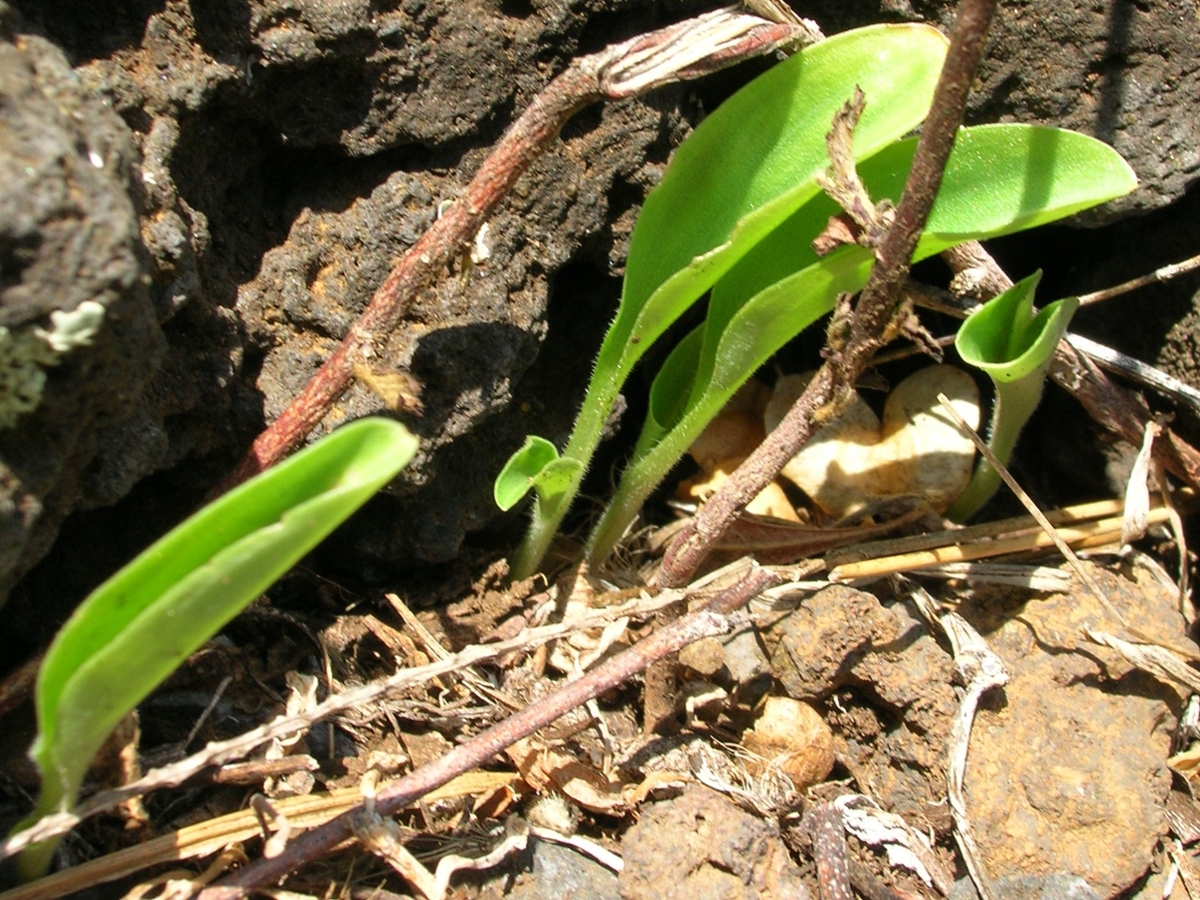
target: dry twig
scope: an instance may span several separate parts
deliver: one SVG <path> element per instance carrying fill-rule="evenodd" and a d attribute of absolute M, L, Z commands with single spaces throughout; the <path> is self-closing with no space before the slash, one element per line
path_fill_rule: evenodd
<path fill-rule="evenodd" d="M 822 424 L 840 413 L 852 396 L 855 382 L 881 347 L 905 329 L 909 313 L 900 296 L 913 252 L 941 183 L 942 174 L 962 118 L 971 84 L 983 52 L 983 45 L 996 5 L 996 0 L 961 0 L 951 43 L 900 202 L 869 279 L 852 314 L 835 312 L 827 347 L 829 356 L 794 406 L 767 439 L 742 464 L 677 537 L 668 550 L 658 580 L 665 586 L 685 584 L 729 525 Z"/>
<path fill-rule="evenodd" d="M 1089 305 L 1149 285 L 1163 282 L 1200 268 L 1200 254 L 1186 260 L 1161 267 L 1150 274 L 1139 277 L 1115 286 L 1079 296 L 1080 305 Z"/>
<path fill-rule="evenodd" d="M 717 594 L 696 611 L 659 630 L 630 649 L 610 658 L 584 675 L 484 731 L 433 762 L 426 764 L 382 789 L 374 801 L 380 816 L 392 815 L 449 780 L 484 763 L 508 747 L 591 699 L 617 686 L 656 661 L 705 636 L 726 633 L 732 626 L 730 615 L 767 588 L 779 582 L 775 575 L 751 562 L 745 575 L 731 587 Z M 294 840 L 283 853 L 272 859 L 260 859 L 222 883 L 204 890 L 198 900 L 239 900 L 254 889 L 273 883 L 284 875 L 327 853 L 351 835 L 360 810 L 356 808 Z"/>
<path fill-rule="evenodd" d="M 296 449 L 353 380 L 355 365 L 364 366 L 375 348 L 400 321 L 413 297 L 456 259 L 518 179 L 553 142 L 565 123 L 579 110 L 601 99 L 625 99 L 674 81 L 694 79 L 785 45 L 814 42 L 822 37 L 814 24 L 770 22 L 730 6 L 618 44 L 576 60 L 541 91 L 519 119 L 510 126 L 458 200 L 450 203 L 427 233 L 405 253 L 338 347 L 281 415 L 255 440 L 248 453 L 217 490 L 226 490 L 271 466 Z"/>
<path fill-rule="evenodd" d="M 938 613 L 933 598 L 915 584 L 910 595 L 925 617 L 939 624 L 951 645 L 956 675 L 965 688 L 949 739 L 949 758 L 947 768 L 947 783 L 948 799 L 955 825 L 955 836 L 969 874 L 982 900 L 992 900 L 993 895 L 982 868 L 967 814 L 963 785 L 971 731 L 979 701 L 988 690 L 1007 684 L 1010 677 L 1001 659 L 967 621 L 954 612 Z"/>
<path fill-rule="evenodd" d="M 1 900 L 52 900 L 162 864 L 208 856 L 236 843 L 252 839 L 261 832 L 255 811 L 243 808 L 235 812 L 180 829 L 58 872 L 0 894 Z M 276 800 L 273 805 L 296 828 L 312 828 L 353 807 L 361 801 L 361 791 L 356 787 Z M 517 780 L 516 773 L 472 772 L 457 779 L 427 796 L 429 801 L 477 795 Z"/>
<path fill-rule="evenodd" d="M 647 615 L 680 598 L 681 592 L 665 592 L 649 601 L 639 601 L 598 609 L 571 623 L 548 625 L 527 629 L 512 639 L 485 645 L 474 645 L 444 660 L 402 670 L 386 678 L 347 690 L 296 716 L 283 716 L 230 740 L 209 743 L 202 751 L 175 763 L 153 770 L 137 781 L 90 797 L 72 811 L 47 816 L 27 829 L 10 836 L 0 844 L 0 859 L 11 856 L 32 844 L 63 834 L 88 817 L 110 810 L 130 798 L 182 783 L 206 768 L 244 757 L 258 747 L 274 739 L 283 739 L 304 731 L 318 721 L 346 710 L 363 707 L 389 694 L 515 651 L 529 650 L 560 637 L 605 624 L 621 616 Z"/>

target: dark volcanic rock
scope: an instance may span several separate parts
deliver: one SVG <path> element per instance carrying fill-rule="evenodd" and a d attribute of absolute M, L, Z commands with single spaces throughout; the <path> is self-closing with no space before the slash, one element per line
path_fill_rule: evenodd
<path fill-rule="evenodd" d="M 163 339 L 148 299 L 138 235 L 138 221 L 130 198 L 135 148 L 122 121 L 94 97 L 89 96 L 59 49 L 44 39 L 27 36 L 18 43 L 0 40 L 0 96 L 4 97 L 0 138 L 0 320 L 5 371 L 0 392 L 0 576 L 0 597 L 50 547 L 65 516 L 77 507 L 117 501 L 146 470 L 145 458 L 152 455 L 161 435 L 151 426 L 131 448 L 128 424 L 137 419 L 144 387 L 162 359 Z M 22 362 L 22 347 L 39 346 L 35 329 L 52 330 L 52 313 L 72 313 L 84 302 L 103 308 L 102 326 L 89 345 L 76 347 L 57 358 L 58 364 Z"/>
<path fill-rule="evenodd" d="M 114 504 L 154 472 L 172 472 L 117 514 L 126 543 L 116 551 L 88 539 L 60 549 L 47 571 L 80 570 L 69 591 L 43 583 L 28 596 L 78 594 L 189 511 L 324 359 L 396 259 L 468 180 L 503 129 L 569 58 L 701 10 L 692 0 L 477 0 L 212 0 L 12 0 L 12 38 L 0 45 L 7 133 L 0 155 L 5 171 L 0 324 L 16 329 L 93 298 L 109 311 L 93 346 L 75 351 L 50 373 L 43 407 L 0 436 L 7 507 L 0 510 L 0 596 L 46 552 L 65 515 Z M 497 520 L 489 485 L 501 463 L 529 431 L 561 439 L 580 400 L 595 349 L 615 306 L 627 238 L 638 207 L 674 147 L 706 110 L 763 66 L 757 63 L 716 78 L 581 112 L 489 224 L 486 261 L 457 268 L 415 302 L 378 361 L 381 369 L 410 370 L 422 383 L 426 415 L 407 421 L 422 437 L 422 456 L 339 544 L 374 571 L 455 557 L 467 535 Z M 1110 140 L 1129 157 L 1144 186 L 1103 216 L 1153 208 L 1177 196 L 1197 175 L 1197 19 L 1183 0 L 1140 7 L 1109 0 L 1078 10 L 1042 1 L 1003 7 L 971 116 L 1066 124 Z M 806 7 L 829 33 L 871 21 L 922 17 L 946 25 L 949 3 Z M 373 394 L 356 385 L 322 427 L 382 409 Z M 89 526 L 104 538 L 113 521 L 98 519 Z M 1174 346 L 1190 348 L 1190 329 Z"/>

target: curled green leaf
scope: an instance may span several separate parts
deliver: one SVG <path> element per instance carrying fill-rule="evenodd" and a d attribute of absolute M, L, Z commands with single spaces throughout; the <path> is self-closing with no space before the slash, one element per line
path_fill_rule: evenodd
<path fill-rule="evenodd" d="M 1035 313 L 1033 305 L 1035 291 L 1042 275 L 1039 271 L 1021 281 L 974 312 L 960 328 L 954 345 L 963 361 L 984 371 L 994 381 L 996 393 L 987 444 L 1002 464 L 1007 464 L 1021 431 L 1040 401 L 1047 371 L 1057 344 L 1065 333 L 1078 304 L 1075 298 L 1060 300 Z M 947 511 L 950 518 L 963 521 L 971 517 L 995 494 L 1000 482 L 999 473 L 985 460 L 980 460 L 969 486 Z"/>
<path fill-rule="evenodd" d="M 495 502 L 500 509 L 506 511 L 515 506 L 535 485 L 538 478 L 546 467 L 559 460 L 559 453 L 551 442 L 539 436 L 529 435 L 522 447 L 512 454 L 495 480 L 493 489 Z"/>

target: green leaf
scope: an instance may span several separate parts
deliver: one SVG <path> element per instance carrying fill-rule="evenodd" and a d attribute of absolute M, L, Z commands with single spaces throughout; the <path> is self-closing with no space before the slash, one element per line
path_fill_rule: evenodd
<path fill-rule="evenodd" d="M 756 79 L 711 114 L 679 148 L 660 185 L 649 195 L 632 234 L 620 309 L 603 342 L 584 403 L 564 455 L 580 463 L 574 482 L 551 504 L 536 513 L 513 571 L 519 578 L 537 566 L 592 457 L 615 398 L 633 366 L 664 331 L 746 253 L 792 213 L 819 193 L 815 178 L 827 165 L 824 137 L 835 112 L 851 97 L 857 84 L 869 102 L 855 134 L 855 153 L 867 157 L 919 124 L 926 114 L 946 50 L 946 38 L 924 25 L 891 25 L 852 30 L 810 47 Z"/>
<path fill-rule="evenodd" d="M 745 255 L 714 287 L 699 353 L 690 345 L 685 355 L 668 357 L 661 386 L 657 378 L 650 394 L 688 398 L 682 412 L 672 409 L 675 425 L 659 415 L 666 402 L 652 400 L 647 436 L 643 437 L 610 505 L 589 540 L 589 559 L 596 563 L 608 553 L 644 500 L 738 388 L 795 334 L 832 309 L 838 293 L 860 291 L 870 273 L 871 257 L 861 248 L 845 248 L 819 262 L 810 242 L 839 208 L 825 195 L 811 199 Z M 1128 192 L 1137 184 L 1130 168 L 1114 150 L 1088 136 L 1053 128 L 1005 124 L 962 129 L 959 134 L 925 232 L 914 255 L 914 262 L 967 240 L 998 236 L 1058 219 Z M 916 141 L 898 141 L 858 165 L 859 173 L 873 198 L 898 200 L 911 165 Z M 696 372 L 689 378 L 685 366 L 694 362 Z"/>
<path fill-rule="evenodd" d="M 998 124 L 963 129 L 957 139 L 953 155 L 954 183 L 940 191 L 929 218 L 915 258 L 926 258 L 982 232 L 994 238 L 1057 220 L 1132 192 L 1137 185 L 1136 174 L 1119 154 L 1105 143 L 1077 132 L 1045 126 Z M 912 148 L 898 151 L 908 155 L 907 171 L 916 142 L 903 142 Z"/>
<path fill-rule="evenodd" d="M 34 819 L 72 805 L 90 761 L 114 727 L 173 670 L 405 466 L 417 449 L 417 440 L 400 424 L 382 419 L 362 419 L 335 432 L 200 510 L 133 560 L 87 597 L 54 639 L 39 672 L 35 700 L 40 731 L 30 753 L 43 775 L 42 795 Z M 48 863 L 54 841 L 29 848 L 22 858 L 22 870 L 34 874 Z"/>
<path fill-rule="evenodd" d="M 646 420 L 632 457 L 636 459 L 657 442 L 662 433 L 675 425 L 686 410 L 695 373 L 698 365 L 705 330 L 702 324 L 680 340 L 664 362 L 651 386 Z"/>
<path fill-rule="evenodd" d="M 692 388 L 691 399 L 677 423 L 661 432 L 656 442 L 639 443 L 640 450 L 623 474 L 616 494 L 588 540 L 588 560 L 599 563 L 610 552 L 649 495 L 744 382 L 790 338 L 831 310 L 838 293 L 860 290 L 871 268 L 871 254 L 860 248 L 847 248 L 766 288 L 734 317 L 717 351 L 709 379 L 699 388 Z M 681 372 L 672 372 L 671 379 L 681 380 Z"/>
<path fill-rule="evenodd" d="M 577 475 L 581 475 L 583 466 L 578 460 L 567 458 L 561 458 L 544 466 L 534 480 L 534 486 L 540 503 L 554 502 L 568 490 L 573 483 Z"/>
<path fill-rule="evenodd" d="M 963 324 L 956 337 L 955 346 L 963 361 L 980 369 L 997 381 L 1016 382 L 1040 371 L 1043 375 L 1078 303 L 1073 297 L 1055 302 L 1035 314 L 1033 303 L 1035 291 L 1041 276 L 1040 271 L 1024 279 L 973 312 Z"/>
<path fill-rule="evenodd" d="M 500 509 L 506 511 L 515 506 L 535 484 L 537 478 L 544 468 L 560 459 L 557 449 L 550 441 L 538 436 L 530 435 L 520 449 L 513 453 L 497 477 L 494 484 L 494 500 Z"/>
<path fill-rule="evenodd" d="M 996 392 L 988 438 L 988 446 L 1003 465 L 1008 463 L 1020 433 L 1040 401 L 1047 371 L 1055 350 L 1079 304 L 1075 297 L 1057 301 L 1035 314 L 1033 304 L 1035 291 L 1041 276 L 1040 270 L 1019 282 L 972 313 L 960 328 L 955 345 L 963 361 L 984 371 L 994 381 Z M 975 514 L 996 492 L 1000 483 L 999 473 L 985 460 L 981 460 L 963 494 L 951 506 L 946 515 L 963 522 Z"/>

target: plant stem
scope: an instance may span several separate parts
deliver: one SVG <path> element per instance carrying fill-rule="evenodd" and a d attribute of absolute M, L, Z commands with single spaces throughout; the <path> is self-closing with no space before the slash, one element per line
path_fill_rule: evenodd
<path fill-rule="evenodd" d="M 849 322 L 849 334 L 844 341 L 833 335 L 827 345 L 829 356 L 782 422 L 703 507 L 669 547 L 659 577 L 660 585 L 686 584 L 714 544 L 745 507 L 824 422 L 840 414 L 852 397 L 853 385 L 876 351 L 900 332 L 908 308 L 901 302 L 901 290 L 918 240 L 933 203 L 962 118 L 971 85 L 983 53 L 984 43 L 998 0 L 961 0 L 948 53 L 894 221 L 878 253 L 878 259 Z"/>
<path fill-rule="evenodd" d="M 564 714 L 620 684 L 650 665 L 700 638 L 729 631 L 728 616 L 764 590 L 781 582 L 775 574 L 754 564 L 737 583 L 716 595 L 698 610 L 679 619 L 550 694 L 495 725 L 440 758 L 417 769 L 380 790 L 375 799 L 375 811 L 382 816 L 394 815 L 437 787 L 491 759 L 517 741 L 546 726 Z M 363 813 L 360 805 L 291 841 L 278 857 L 260 859 L 222 882 L 199 893 L 198 900 L 239 900 L 255 889 L 267 886 L 308 862 L 333 850 L 339 844 L 352 836 L 355 819 Z"/>
<path fill-rule="evenodd" d="M 258 436 L 236 469 L 216 488 L 221 494 L 293 452 L 352 382 L 355 363 L 366 363 L 368 350 L 397 326 L 417 292 L 432 282 L 461 253 L 521 175 L 548 149 L 572 114 L 600 99 L 626 99 L 666 83 L 696 78 L 797 41 L 814 39 L 807 25 L 771 22 L 729 7 L 644 35 L 575 60 L 539 93 L 519 119 L 509 127 L 463 193 L 403 256 L 335 351 L 280 416 Z"/>
<path fill-rule="evenodd" d="M 1028 382 L 1010 383 L 993 380 L 995 391 L 992 420 L 989 429 L 989 446 L 994 455 L 1006 464 L 1010 459 L 1023 425 L 1027 422 L 1040 402 L 1045 374 L 1044 370 L 1036 374 L 1036 385 Z M 966 522 L 995 495 L 1001 482 L 1001 475 L 988 460 L 981 458 L 967 487 L 946 512 L 946 517 L 957 522 Z"/>

